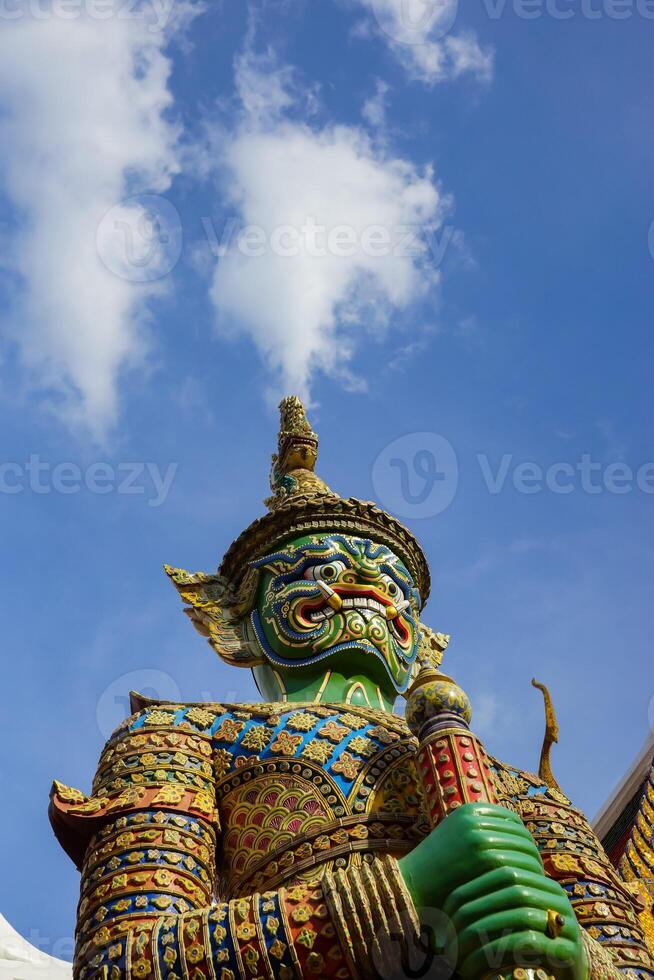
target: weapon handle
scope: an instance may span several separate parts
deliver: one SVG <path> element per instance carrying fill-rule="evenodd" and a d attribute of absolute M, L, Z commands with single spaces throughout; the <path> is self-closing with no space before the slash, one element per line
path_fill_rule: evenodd
<path fill-rule="evenodd" d="M 483 744 L 469 728 L 459 714 L 445 710 L 428 719 L 419 731 L 419 746 L 417 755 L 418 771 L 426 798 L 431 823 L 434 828 L 453 811 L 466 803 L 485 802 L 497 804 L 498 800 L 490 776 L 490 762 Z M 551 975 L 541 968 L 528 969 L 517 967 L 507 974 L 500 975 L 496 980 L 555 980 Z"/>
<path fill-rule="evenodd" d="M 453 810 L 466 803 L 482 802 L 497 803 L 497 797 L 491 781 L 489 759 L 482 743 L 464 724 L 459 716 L 444 712 L 426 722 L 421 731 L 417 757 L 419 773 L 427 801 L 431 823 L 435 827 Z"/>

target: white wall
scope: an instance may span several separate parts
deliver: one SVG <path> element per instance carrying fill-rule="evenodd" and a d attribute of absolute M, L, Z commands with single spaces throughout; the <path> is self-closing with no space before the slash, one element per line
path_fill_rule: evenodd
<path fill-rule="evenodd" d="M 0 980 L 72 980 L 72 964 L 51 957 L 31 945 L 11 927 L 4 917 L 0 913 Z"/>

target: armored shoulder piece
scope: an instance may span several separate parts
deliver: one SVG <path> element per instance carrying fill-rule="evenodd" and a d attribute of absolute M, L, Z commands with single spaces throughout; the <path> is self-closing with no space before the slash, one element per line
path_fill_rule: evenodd
<path fill-rule="evenodd" d="M 213 724 L 221 707 L 217 705 L 210 711 L 204 706 L 162 705 L 141 707 L 116 730 L 107 743 L 101 755 L 91 794 L 87 795 L 58 781 L 53 782 L 49 815 L 56 836 L 77 867 L 81 867 L 86 849 L 95 832 L 110 819 L 156 808 L 203 817 L 209 823 L 217 826 L 211 741 L 206 731 Z"/>

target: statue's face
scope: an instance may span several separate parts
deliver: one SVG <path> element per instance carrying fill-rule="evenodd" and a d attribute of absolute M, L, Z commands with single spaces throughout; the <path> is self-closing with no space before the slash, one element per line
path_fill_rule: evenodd
<path fill-rule="evenodd" d="M 416 657 L 420 638 L 417 616 L 419 596 L 409 571 L 390 549 L 366 539 L 330 533 L 295 539 L 282 546 L 280 550 L 253 563 L 261 572 L 257 604 L 252 621 L 258 644 L 268 661 L 279 667 L 297 667 L 313 664 L 328 657 L 352 658 L 353 652 L 374 657 L 383 664 L 397 691 L 403 691 L 408 683 L 411 667 Z"/>

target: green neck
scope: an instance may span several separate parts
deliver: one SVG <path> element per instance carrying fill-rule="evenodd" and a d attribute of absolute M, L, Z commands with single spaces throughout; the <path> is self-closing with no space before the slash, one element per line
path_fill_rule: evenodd
<path fill-rule="evenodd" d="M 259 691 L 267 700 L 276 701 L 323 703 L 340 703 L 392 712 L 397 696 L 396 692 L 383 689 L 376 680 L 358 671 L 356 665 L 344 673 L 342 667 L 336 668 L 319 665 L 312 670 L 306 668 L 295 670 L 278 670 L 267 664 L 254 667 L 253 674 Z"/>

